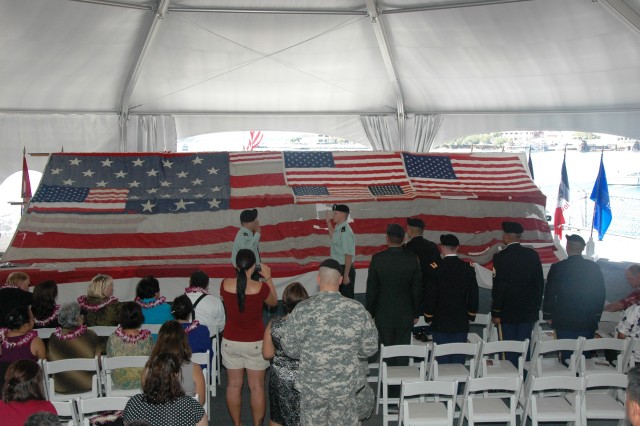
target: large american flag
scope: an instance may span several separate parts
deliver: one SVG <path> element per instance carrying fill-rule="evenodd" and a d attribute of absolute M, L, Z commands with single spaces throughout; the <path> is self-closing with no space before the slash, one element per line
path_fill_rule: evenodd
<path fill-rule="evenodd" d="M 525 227 L 524 242 L 535 245 L 545 263 L 557 261 L 544 209 L 545 199 L 526 173 L 522 157 L 511 154 L 415 154 L 396 152 L 273 152 L 254 151 L 227 153 L 60 153 L 51 156 L 40 184 L 3 259 L 30 271 L 33 280 L 38 280 L 38 270 L 46 277 L 53 269 L 66 276 L 59 281 L 85 281 L 98 271 L 122 278 L 153 274 L 157 276 L 183 276 L 200 267 L 215 277 L 232 276 L 233 270 L 229 261 L 232 243 L 239 226 L 239 214 L 243 209 L 258 207 L 262 236 L 260 246 L 262 260 L 271 265 L 275 277 L 293 277 L 316 269 L 319 263 L 329 255 L 329 239 L 324 218 L 333 203 L 349 203 L 352 213 L 352 227 L 356 235 L 356 267 L 367 267 L 372 254 L 385 248 L 385 231 L 387 224 L 394 222 L 405 225 L 407 217 L 421 217 L 427 225 L 426 237 L 436 242 L 442 233 L 454 233 L 460 238 L 463 257 L 488 267 L 501 241 L 501 221 L 518 220 Z"/>

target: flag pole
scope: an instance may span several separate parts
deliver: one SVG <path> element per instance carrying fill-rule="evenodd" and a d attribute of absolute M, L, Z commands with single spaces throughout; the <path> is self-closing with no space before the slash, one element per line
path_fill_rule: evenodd
<path fill-rule="evenodd" d="M 593 239 L 594 222 L 595 220 L 596 210 L 598 202 L 594 203 L 594 209 L 592 217 L 592 221 L 589 239 L 586 246 L 586 253 L 587 257 L 593 258 L 595 254 L 595 243 Z M 598 173 L 597 182 L 597 186 L 598 190 L 597 193 L 599 198 L 600 192 L 600 186 L 601 184 L 600 173 Z M 604 145 L 601 150 L 601 165 L 603 161 Z"/>

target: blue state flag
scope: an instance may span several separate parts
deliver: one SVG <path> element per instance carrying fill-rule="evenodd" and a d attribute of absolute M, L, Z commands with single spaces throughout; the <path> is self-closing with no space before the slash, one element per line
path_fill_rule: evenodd
<path fill-rule="evenodd" d="M 608 187 L 605 170 L 603 162 L 603 155 L 601 159 L 599 171 L 590 199 L 595 202 L 593 222 L 593 228 L 598 231 L 598 238 L 601 242 L 612 220 L 612 215 Z"/>

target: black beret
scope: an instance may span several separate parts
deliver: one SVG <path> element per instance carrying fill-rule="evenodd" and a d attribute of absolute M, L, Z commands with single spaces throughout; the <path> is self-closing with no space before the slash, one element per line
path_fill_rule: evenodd
<path fill-rule="evenodd" d="M 320 268 L 324 267 L 336 270 L 337 271 L 342 275 L 343 273 L 343 269 L 339 262 L 337 260 L 329 258 L 325 260 L 320 264 Z"/>
<path fill-rule="evenodd" d="M 423 221 L 419 218 L 408 218 L 407 221 L 407 225 L 412 227 L 416 227 L 422 229 L 424 229 L 425 225 Z"/>
<path fill-rule="evenodd" d="M 240 216 L 240 221 L 243 223 L 248 223 L 252 222 L 257 219 L 258 213 L 257 209 L 249 209 L 242 211 L 242 212 Z"/>
<path fill-rule="evenodd" d="M 404 237 L 405 233 L 405 230 L 398 224 L 393 223 L 388 225 L 386 232 L 387 235 L 396 235 L 394 236 Z"/>
<path fill-rule="evenodd" d="M 502 228 L 505 233 L 522 234 L 524 231 L 524 229 L 521 224 L 520 224 L 516 222 L 502 222 Z"/>
<path fill-rule="evenodd" d="M 342 212 L 349 214 L 350 212 L 349 208 L 347 205 L 341 204 L 334 204 L 332 208 L 333 211 L 337 211 Z"/>
<path fill-rule="evenodd" d="M 440 236 L 440 241 L 443 246 L 454 247 L 460 246 L 459 241 L 459 240 L 455 235 L 451 234 L 444 234 Z"/>
<path fill-rule="evenodd" d="M 572 234 L 574 235 L 567 235 L 567 241 L 570 241 L 577 242 L 583 245 L 584 246 L 586 246 L 586 242 L 585 241 L 581 236 L 577 234 Z"/>

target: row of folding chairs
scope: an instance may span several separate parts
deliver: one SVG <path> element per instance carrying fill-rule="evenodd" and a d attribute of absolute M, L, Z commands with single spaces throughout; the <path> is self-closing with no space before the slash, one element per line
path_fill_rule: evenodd
<path fill-rule="evenodd" d="M 212 352 L 214 355 L 214 362 L 211 366 L 210 371 L 212 378 L 212 384 L 221 385 L 221 359 L 219 347 L 220 337 L 218 333 L 216 335 L 212 340 Z M 88 328 L 92 330 L 100 337 L 108 337 L 114 333 L 117 327 L 115 326 L 93 326 Z M 36 329 L 40 338 L 45 339 L 49 339 L 51 335 L 55 332 L 55 328 L 43 328 L 39 329 Z M 140 328 L 150 330 L 152 334 L 158 334 L 162 324 L 143 324 Z M 211 392 L 214 397 L 217 395 L 217 386 L 211 386 Z"/>
<path fill-rule="evenodd" d="M 534 377 L 524 391 L 524 398 L 519 398 L 522 384 L 522 377 L 491 377 L 471 378 L 465 383 L 464 396 L 461 400 L 457 398 L 459 381 L 436 380 L 432 381 L 402 382 L 401 388 L 398 425 L 453 425 L 458 416 L 458 426 L 462 426 L 466 419 L 469 426 L 482 423 L 494 424 L 498 422 L 505 422 L 511 426 L 516 426 L 518 414 L 523 425 L 530 418 L 532 426 L 537 426 L 539 422 L 573 422 L 576 426 L 586 425 L 588 420 L 617 420 L 622 423 L 626 415 L 624 404 L 627 378 L 625 374 L 598 374 L 582 377 L 553 376 L 540 378 Z"/>
<path fill-rule="evenodd" d="M 499 377 L 504 378 L 523 378 L 527 372 L 528 382 L 534 377 L 539 378 L 557 376 L 573 377 L 597 374 L 626 373 L 631 351 L 631 339 L 580 339 L 538 340 L 533 350 L 531 361 L 525 361 L 529 348 L 529 341 L 504 341 L 442 344 L 381 346 L 377 381 L 377 398 L 376 413 L 382 405 L 384 425 L 391 420 L 395 420 L 395 416 L 390 414 L 389 405 L 399 402 L 398 398 L 389 398 L 389 386 L 398 386 L 404 381 L 444 380 L 465 383 L 471 378 Z M 603 358 L 588 358 L 587 352 L 613 350 L 619 352 L 617 366 L 612 366 Z M 438 362 L 439 357 L 453 356 L 459 357 L 464 362 L 443 364 Z M 395 358 L 410 359 L 408 366 L 397 366 L 389 365 L 389 360 Z M 502 358 L 503 353 L 518 353 L 517 366 Z M 565 366 L 558 357 L 558 351 L 565 351 L 570 354 Z"/>
<path fill-rule="evenodd" d="M 126 390 L 114 388 L 111 374 L 114 369 L 123 368 L 143 368 L 148 360 L 148 356 L 133 356 L 111 357 L 102 356 L 100 363 L 98 357 L 92 358 L 75 358 L 56 361 L 42 361 L 43 374 L 45 382 L 45 388 L 49 401 L 66 401 L 77 398 L 81 399 L 107 397 L 129 397 L 141 393 L 142 389 L 132 389 Z M 93 372 L 91 390 L 87 392 L 74 394 L 60 394 L 55 391 L 55 374 L 70 371 L 84 371 Z M 210 351 L 192 354 L 192 362 L 206 366 L 203 370 L 205 381 L 205 412 L 210 406 L 211 388 L 217 386 L 212 381 Z"/>
<path fill-rule="evenodd" d="M 52 401 L 60 419 L 66 424 L 70 426 L 89 426 L 91 417 L 96 414 L 111 411 L 123 411 L 130 397 L 101 397 L 103 398 L 71 399 L 64 401 Z"/>

